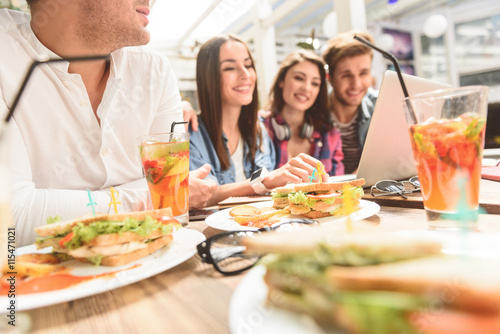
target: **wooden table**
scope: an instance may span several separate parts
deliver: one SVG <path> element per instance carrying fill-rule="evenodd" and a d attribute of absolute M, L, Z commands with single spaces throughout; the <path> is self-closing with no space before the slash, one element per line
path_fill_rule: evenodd
<path fill-rule="evenodd" d="M 228 312 L 232 293 L 246 273 L 226 278 L 218 273 L 210 266 L 202 263 L 197 255 L 182 264 L 163 273 L 124 287 L 82 299 L 24 312 L 32 321 L 32 332 L 37 333 L 195 333 L 229 333 Z M 379 213 L 367 219 L 369 223 L 384 231 L 427 230 L 427 225 L 424 211 L 420 209 L 384 206 Z M 480 233 L 491 233 L 500 232 L 500 217 L 496 215 L 484 214 L 480 215 L 479 226 Z M 190 228 L 200 231 L 208 237 L 220 231 L 209 227 L 202 221 L 190 222 Z"/>
<path fill-rule="evenodd" d="M 480 189 L 480 200 L 479 198 L 480 207 L 490 214 L 495 214 L 500 215 L 500 182 L 482 179 L 481 178 Z M 399 195 L 393 196 L 387 196 L 373 197 L 370 193 L 369 187 L 365 192 L 363 199 L 373 201 L 382 206 L 390 206 L 410 208 L 417 208 L 424 209 L 421 193 L 417 192 L 405 195 L 409 198 L 405 199 Z"/>

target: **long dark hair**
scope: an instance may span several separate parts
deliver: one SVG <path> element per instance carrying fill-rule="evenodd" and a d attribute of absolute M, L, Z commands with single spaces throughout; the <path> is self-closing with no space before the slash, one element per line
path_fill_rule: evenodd
<path fill-rule="evenodd" d="M 319 93 L 314 103 L 305 113 L 305 118 L 311 120 L 312 124 L 316 130 L 322 132 L 329 131 L 333 128 L 328 101 L 328 95 L 326 79 L 325 63 L 322 58 L 312 52 L 306 51 L 296 51 L 291 53 L 284 59 L 276 76 L 269 94 L 268 108 L 274 117 L 281 113 L 285 105 L 285 101 L 283 97 L 283 88 L 279 86 L 284 80 L 287 73 L 290 68 L 301 62 L 308 61 L 316 65 L 319 71 L 321 80 Z"/>
<path fill-rule="evenodd" d="M 223 35 L 212 38 L 202 45 L 197 57 L 196 76 L 198 99 L 201 112 L 200 117 L 205 124 L 211 140 L 219 159 L 222 170 L 227 170 L 231 163 L 229 152 L 223 140 L 222 132 L 222 123 L 221 119 L 222 113 L 221 79 L 220 66 L 220 49 L 223 44 L 231 40 L 241 43 L 245 46 L 252 62 L 252 66 L 255 71 L 255 66 L 253 58 L 247 45 L 239 38 L 233 35 Z M 248 146 L 249 150 L 247 158 L 253 161 L 258 147 L 257 141 L 262 139 L 260 127 L 258 121 L 258 100 L 257 83 L 256 81 L 252 102 L 242 107 L 238 122 L 238 126 L 242 137 L 244 141 Z"/>

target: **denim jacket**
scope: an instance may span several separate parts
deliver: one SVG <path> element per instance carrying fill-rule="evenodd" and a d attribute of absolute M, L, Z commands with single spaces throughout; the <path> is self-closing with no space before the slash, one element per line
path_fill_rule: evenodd
<path fill-rule="evenodd" d="M 369 88 L 366 95 L 364 96 L 360 105 L 358 109 L 359 113 L 358 126 L 358 137 L 361 149 L 363 149 L 369 127 L 374 110 L 375 105 L 378 95 L 378 91 Z"/>
<path fill-rule="evenodd" d="M 209 176 L 218 182 L 219 185 L 227 184 L 235 182 L 235 168 L 232 162 L 227 170 L 221 170 L 220 162 L 213 145 L 206 127 L 203 121 L 199 118 L 199 124 L 198 131 L 194 132 L 189 126 L 190 142 L 190 170 L 194 170 L 206 163 L 210 164 L 212 168 Z M 258 143 L 259 148 L 256 152 L 254 162 L 246 158 L 249 149 L 246 143 L 244 145 L 244 159 L 243 164 L 246 177 L 249 178 L 254 171 L 264 166 L 269 171 L 274 170 L 276 162 L 274 147 L 264 126 L 260 123 L 262 134 L 262 143 Z M 227 149 L 227 136 L 222 132 L 222 136 Z"/>

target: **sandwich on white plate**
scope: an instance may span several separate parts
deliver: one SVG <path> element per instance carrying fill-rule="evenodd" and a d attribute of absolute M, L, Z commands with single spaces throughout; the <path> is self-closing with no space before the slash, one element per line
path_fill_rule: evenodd
<path fill-rule="evenodd" d="M 362 186 L 366 183 L 364 179 L 350 180 L 352 181 L 338 182 L 308 183 L 292 184 L 277 188 L 272 193 L 273 203 L 273 207 L 277 209 L 281 209 L 288 206 L 291 214 L 298 215 L 313 219 L 335 215 L 339 213 L 345 204 L 346 200 L 350 200 L 350 204 L 354 207 L 358 205 L 360 200 L 364 193 Z"/>
<path fill-rule="evenodd" d="M 35 243 L 38 249 L 52 247 L 52 253 L 63 253 L 83 262 L 90 262 L 96 265 L 113 266 L 120 266 L 142 258 L 170 244 L 173 240 L 173 231 L 182 228 L 181 224 L 173 218 L 171 208 L 157 210 L 133 212 L 120 214 L 114 214 L 98 215 L 94 217 L 79 218 L 71 220 L 44 225 L 36 228 L 35 232 L 40 236 Z"/>
<path fill-rule="evenodd" d="M 324 328 L 341 328 L 349 333 L 378 334 L 420 333 L 431 334 L 500 333 L 500 259 L 443 255 L 441 243 L 434 238 L 410 237 L 377 232 L 359 233 L 344 233 L 323 225 L 306 231 L 293 232 L 268 233 L 245 239 L 246 252 L 257 254 L 269 254 L 260 261 L 266 268 L 264 280 L 268 288 L 267 303 L 270 307 L 277 307 L 310 316 Z"/>

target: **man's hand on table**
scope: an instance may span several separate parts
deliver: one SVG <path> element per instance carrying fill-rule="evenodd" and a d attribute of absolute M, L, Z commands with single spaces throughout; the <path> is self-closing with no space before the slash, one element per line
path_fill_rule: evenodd
<path fill-rule="evenodd" d="M 216 182 L 210 179 L 203 179 L 210 174 L 211 166 L 208 164 L 204 164 L 203 166 L 196 170 L 190 172 L 189 177 L 189 205 L 190 209 L 202 208 L 202 207 L 206 206 L 207 202 L 212 196 L 212 192 L 216 190 L 217 186 Z"/>

